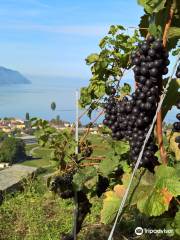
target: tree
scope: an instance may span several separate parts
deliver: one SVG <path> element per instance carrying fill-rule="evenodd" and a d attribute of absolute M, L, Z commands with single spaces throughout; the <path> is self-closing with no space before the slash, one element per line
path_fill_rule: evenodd
<path fill-rule="evenodd" d="M 27 111 L 25 117 L 28 122 L 30 119 L 30 115 Z"/>
<path fill-rule="evenodd" d="M 56 103 L 54 102 L 52 102 L 51 104 L 51 108 L 54 112 L 56 108 Z"/>
<path fill-rule="evenodd" d="M 6 139 L 7 138 L 7 134 L 2 131 L 0 131 L 0 143 Z"/>
<path fill-rule="evenodd" d="M 25 160 L 26 156 L 25 149 L 25 144 L 21 139 L 17 139 L 13 137 L 8 137 L 1 143 L 0 148 L 0 162 L 7 162 L 11 164 L 13 164 L 19 162 L 23 160 Z"/>

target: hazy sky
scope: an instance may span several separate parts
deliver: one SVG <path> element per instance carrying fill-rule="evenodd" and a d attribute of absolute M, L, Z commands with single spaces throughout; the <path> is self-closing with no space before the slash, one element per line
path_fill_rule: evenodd
<path fill-rule="evenodd" d="M 46 75 L 86 77 L 89 73 L 89 67 L 86 66 L 84 60 L 88 54 L 98 51 L 98 41 L 107 33 L 108 29 L 111 24 L 121 24 L 127 26 L 137 26 L 139 19 L 143 12 L 142 8 L 136 4 L 136 0 L 0 0 L 0 65 L 18 70 L 24 74 L 37 75 Z"/>

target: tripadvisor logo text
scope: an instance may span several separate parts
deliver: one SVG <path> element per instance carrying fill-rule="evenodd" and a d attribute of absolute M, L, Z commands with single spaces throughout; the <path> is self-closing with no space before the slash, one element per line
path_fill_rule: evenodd
<path fill-rule="evenodd" d="M 139 236 L 143 234 L 143 233 L 146 234 L 172 234 L 174 232 L 173 229 L 149 229 L 140 227 L 136 227 L 135 232 L 135 234 Z"/>

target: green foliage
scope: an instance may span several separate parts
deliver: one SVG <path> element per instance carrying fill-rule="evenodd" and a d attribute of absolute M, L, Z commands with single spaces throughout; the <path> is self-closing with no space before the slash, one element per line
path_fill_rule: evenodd
<path fill-rule="evenodd" d="M 165 6 L 166 0 L 138 0 L 138 3 L 143 6 L 147 13 L 151 14 L 156 13 L 163 9 Z"/>
<path fill-rule="evenodd" d="M 174 225 L 176 234 L 180 236 L 180 212 L 179 210 L 176 214 L 174 221 Z"/>
<path fill-rule="evenodd" d="M 103 202 L 103 208 L 101 212 L 101 222 L 105 224 L 107 224 L 112 223 L 112 222 L 115 217 L 120 204 L 120 199 L 116 194 L 114 191 L 110 191 L 105 193 L 105 197 L 106 197 Z"/>
<path fill-rule="evenodd" d="M 54 111 L 56 108 L 56 104 L 57 103 L 53 102 L 51 104 L 51 109 Z"/>
<path fill-rule="evenodd" d="M 27 111 L 25 117 L 28 122 L 30 119 L 30 115 Z"/>
<path fill-rule="evenodd" d="M 73 180 L 74 186 L 77 191 L 83 190 L 86 191 L 90 190 L 90 192 L 94 192 L 92 191 L 95 190 L 96 182 L 97 184 L 98 178 L 97 171 L 95 167 L 87 167 L 85 168 L 79 169 L 75 175 L 74 174 Z"/>
<path fill-rule="evenodd" d="M 169 18 L 169 13 L 171 8 L 172 8 L 174 12 L 173 17 L 171 24 L 171 26 L 168 32 L 167 41 L 167 48 L 170 50 L 175 48 L 178 41 L 180 37 L 180 17 L 179 19 L 180 11 L 180 6 L 179 1 L 158 0 L 138 0 L 138 3 L 143 6 L 145 10 L 145 14 L 141 17 L 141 20 L 139 26 L 141 29 L 140 28 L 140 32 L 143 37 L 146 37 L 147 33 L 149 32 L 153 35 L 157 37 L 162 37 L 164 31 L 165 25 L 167 22 Z M 147 30 L 145 29 L 143 28 L 147 28 Z"/>
<path fill-rule="evenodd" d="M 130 148 L 129 144 L 127 143 L 129 142 L 119 141 L 111 141 L 111 145 L 114 151 L 115 156 L 116 155 L 120 155 L 123 156 L 123 154 L 127 154 L 129 152 Z"/>
<path fill-rule="evenodd" d="M 158 216 L 168 210 L 170 202 L 171 202 L 172 198 L 177 196 L 180 195 L 179 184 L 179 182 L 177 172 L 174 168 L 166 166 L 160 165 L 162 166 L 157 167 L 155 173 L 155 181 L 153 189 L 146 195 L 139 200 L 137 204 L 137 206 L 139 210 L 147 215 L 152 216 Z"/>
<path fill-rule="evenodd" d="M 172 109 L 171 108 L 175 105 L 176 105 L 177 101 L 177 99 L 180 99 L 180 91 L 179 93 L 180 85 L 180 79 L 172 79 L 172 80 L 168 89 L 168 91 L 165 98 L 163 102 L 162 108 L 162 112 L 163 118 L 164 119 L 168 111 Z M 165 84 L 163 85 L 166 85 L 168 79 L 165 79 L 164 82 Z"/>
<path fill-rule="evenodd" d="M 137 205 L 137 208 L 144 214 L 148 216 L 161 216 L 164 212 L 168 210 L 171 200 L 176 196 L 180 195 L 179 184 L 179 179 L 178 172 L 175 168 L 162 165 L 155 168 L 155 175 L 154 175 L 148 171 L 144 172 L 142 171 L 138 171 L 132 183 L 129 194 L 127 203 L 131 205 Z M 117 212 L 122 198 L 129 183 L 130 178 L 130 174 L 125 173 L 123 176 L 122 181 L 123 184 L 115 186 L 113 191 L 108 191 L 105 195 L 106 197 L 104 201 L 101 219 L 103 223 L 110 223 Z M 112 208 L 113 201 L 115 206 Z"/>
<path fill-rule="evenodd" d="M 72 130 L 68 129 L 65 129 L 60 131 L 55 128 L 50 126 L 49 122 L 41 119 L 32 119 L 33 126 L 37 126 L 37 130 L 36 134 L 40 145 L 44 147 L 46 146 L 52 150 L 51 158 L 56 161 L 57 161 L 59 166 L 61 169 L 65 169 L 67 163 L 72 160 L 75 150 L 76 144 Z"/>
<path fill-rule="evenodd" d="M 112 174 L 113 171 L 117 169 L 120 164 L 120 160 L 119 156 L 114 156 L 111 158 L 109 158 L 104 161 L 101 162 L 99 166 L 99 170 L 100 172 L 103 176 L 107 176 L 111 174 Z"/>
<path fill-rule="evenodd" d="M 5 140 L 8 136 L 7 134 L 2 131 L 0 131 L 0 143 Z"/>
<path fill-rule="evenodd" d="M 110 143 L 113 150 L 114 154 L 113 156 L 107 158 L 106 160 L 102 161 L 101 162 L 99 165 L 99 172 L 104 176 L 109 176 L 115 171 L 119 168 L 122 168 L 122 161 L 125 160 L 127 161 L 129 149 L 129 144 L 125 142 L 121 141 L 112 141 L 111 139 L 111 143 Z"/>
<path fill-rule="evenodd" d="M 127 95 L 130 95 L 131 90 L 131 86 L 129 84 L 125 83 L 124 82 L 124 87 L 123 85 L 120 89 L 121 98 Z"/>
<path fill-rule="evenodd" d="M 112 83 L 117 84 L 119 83 L 120 79 L 123 75 L 123 71 L 130 68 L 131 64 L 129 60 L 131 52 L 136 49 L 135 43 L 139 40 L 137 30 L 132 37 L 126 34 L 125 33 L 125 29 L 120 25 L 112 25 L 109 30 L 108 35 L 103 38 L 100 42 L 99 46 L 101 50 L 99 54 L 95 53 L 92 54 L 87 57 L 86 60 L 87 65 L 91 65 L 92 78 L 90 79 L 90 83 L 88 87 L 81 88 L 80 106 L 84 108 L 91 105 L 89 111 L 89 116 L 91 116 L 91 112 L 99 106 L 101 106 L 101 102 L 96 100 L 102 99 L 105 95 L 109 93 Z M 125 91 L 129 93 L 130 89 L 127 83 Z"/>
<path fill-rule="evenodd" d="M 20 139 L 17 139 L 13 137 L 7 137 L 1 142 L 0 149 L 0 162 L 6 162 L 12 164 L 25 160 L 26 156 L 25 150 L 25 146 L 24 142 Z"/>

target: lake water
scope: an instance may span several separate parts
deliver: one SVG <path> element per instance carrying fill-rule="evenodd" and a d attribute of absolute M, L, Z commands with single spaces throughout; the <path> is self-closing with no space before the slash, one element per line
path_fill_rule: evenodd
<path fill-rule="evenodd" d="M 31 77 L 32 84 L 22 85 L 24 84 L 14 85 L 6 85 L 0 86 L 0 117 L 18 117 L 24 119 L 26 112 L 29 112 L 31 117 L 40 117 L 46 119 L 51 119 L 59 115 L 63 119 L 72 122 L 75 120 L 75 90 L 79 88 L 88 84 L 88 79 L 82 79 L 58 78 L 52 77 L 54 78 Z M 166 118 L 166 122 L 171 122 L 175 121 L 175 116 L 178 110 L 173 109 Z M 50 106 L 53 101 L 56 101 L 57 107 L 55 111 L 51 110 Z M 86 123 L 89 121 L 88 117 L 84 117 L 83 122 Z"/>

